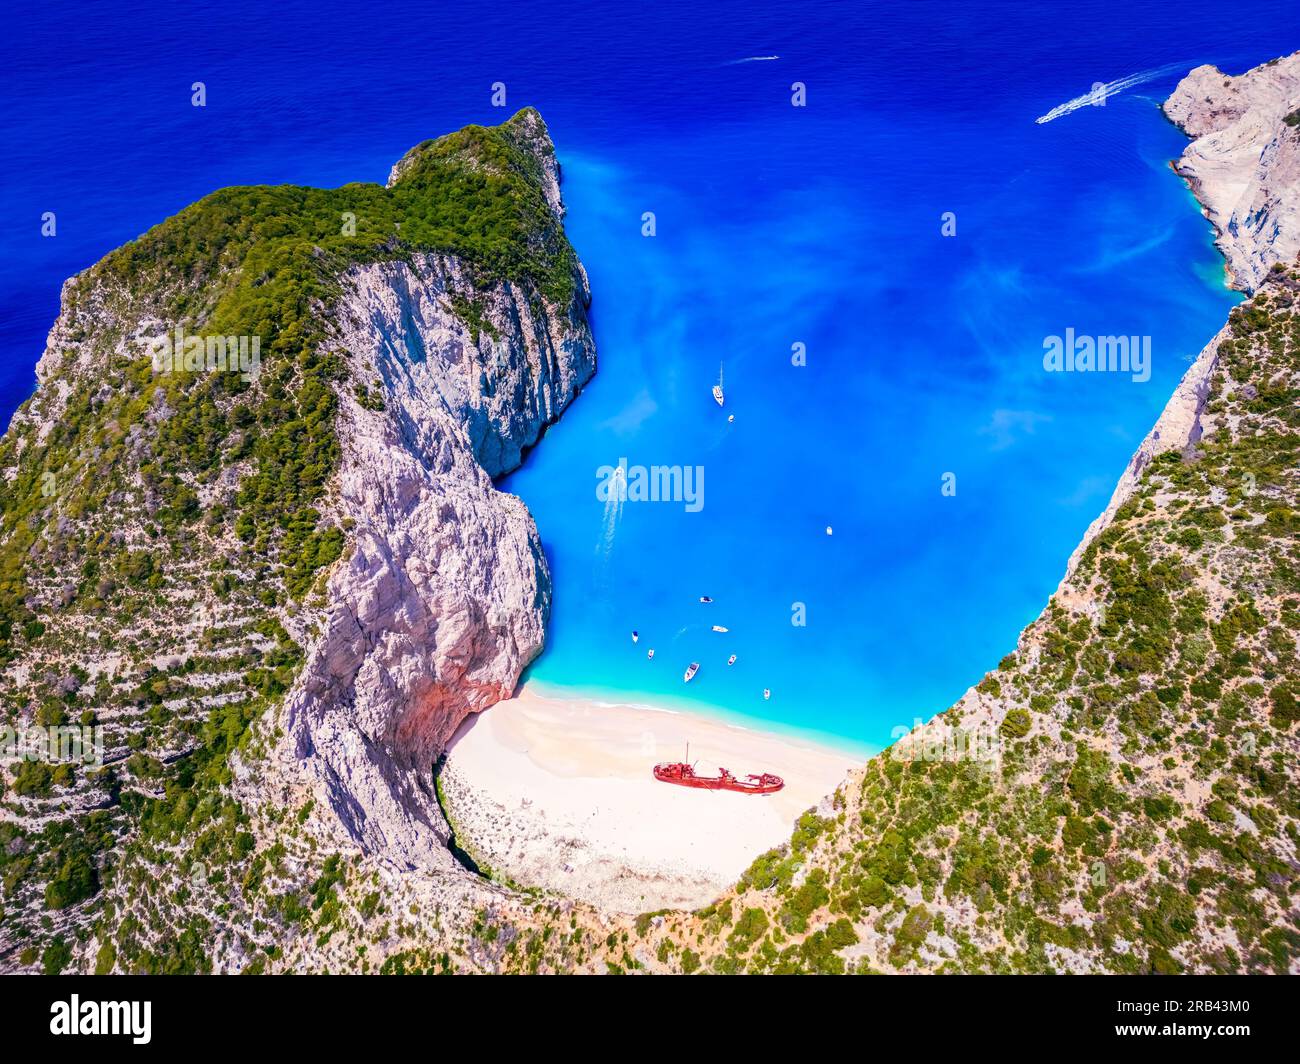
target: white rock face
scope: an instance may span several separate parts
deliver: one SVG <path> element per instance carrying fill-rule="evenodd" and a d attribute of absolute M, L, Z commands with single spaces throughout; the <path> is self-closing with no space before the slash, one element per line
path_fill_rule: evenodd
<path fill-rule="evenodd" d="M 1211 65 L 1198 66 L 1183 79 L 1164 106 L 1165 114 L 1193 139 L 1174 168 L 1187 180 L 1219 234 L 1217 242 L 1225 256 L 1232 285 L 1253 292 L 1275 261 L 1291 262 L 1300 252 L 1300 125 L 1287 125 L 1282 119 L 1300 110 L 1300 56 L 1300 51 L 1232 78 Z"/>
<path fill-rule="evenodd" d="M 1093 539 L 1111 524 L 1115 513 L 1128 499 L 1137 486 L 1144 471 L 1155 457 L 1167 450 L 1189 448 L 1201 438 L 1201 418 L 1209 393 L 1210 384 L 1217 365 L 1217 353 L 1220 343 L 1231 334 L 1226 324 L 1203 349 L 1183 377 L 1157 421 L 1131 458 L 1105 509 L 1090 525 L 1069 560 L 1060 590 L 1067 584 L 1081 556 Z"/>
<path fill-rule="evenodd" d="M 349 551 L 327 581 L 328 618 L 286 703 L 290 758 L 300 763 L 353 837 L 367 849 L 410 867 L 448 867 L 447 826 L 436 806 L 430 769 L 463 718 L 511 695 L 522 670 L 542 648 L 552 589 L 536 528 L 522 500 L 496 490 L 490 478 L 518 466 L 523 453 L 561 413 L 595 371 L 594 345 L 585 315 L 590 295 L 579 267 L 571 304 L 556 306 L 534 289 L 503 282 L 476 289 L 456 259 L 432 255 L 354 268 L 344 279 L 346 293 L 334 315 L 351 372 L 342 392 L 339 434 L 343 451 L 338 487 L 330 507 L 354 523 Z M 542 157 L 550 182 L 558 181 L 552 152 Z M 356 396 L 358 387 L 383 400 L 382 410 Z M 453 299 L 473 301 L 474 313 L 453 312 Z M 552 204 L 559 224 L 558 190 Z"/>
<path fill-rule="evenodd" d="M 1219 233 L 1218 241 L 1234 285 L 1252 292 L 1276 261 L 1291 262 L 1300 254 L 1300 126 L 1288 125 L 1283 119 L 1300 108 L 1300 56 L 1298 52 L 1233 78 L 1208 65 L 1197 67 L 1184 78 L 1163 106 L 1166 114 L 1194 140 L 1174 167 L 1186 180 Z M 1192 448 L 1201 436 L 1201 420 L 1220 345 L 1230 332 L 1227 325 L 1209 341 L 1182 379 L 1157 422 L 1131 458 L 1104 512 L 1094 520 L 1071 556 L 1059 592 L 1063 591 L 1085 549 L 1111 522 L 1116 511 L 1127 501 L 1147 465 L 1164 450 Z"/>

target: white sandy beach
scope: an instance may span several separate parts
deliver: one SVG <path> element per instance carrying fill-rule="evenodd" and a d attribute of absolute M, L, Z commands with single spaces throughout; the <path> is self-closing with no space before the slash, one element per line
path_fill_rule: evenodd
<path fill-rule="evenodd" d="M 544 697 L 525 687 L 517 696 L 469 719 L 454 738 L 441 781 L 462 845 L 494 871 L 522 885 L 546 887 L 623 912 L 705 905 L 736 880 L 758 854 L 787 840 L 798 816 L 828 796 L 859 759 L 853 753 L 728 724 L 697 715 L 622 705 Z M 657 782 L 650 771 L 656 762 L 683 760 L 687 741 L 698 772 L 710 774 L 723 764 L 737 775 L 770 770 L 786 779 L 785 789 L 771 796 L 688 789 Z"/>

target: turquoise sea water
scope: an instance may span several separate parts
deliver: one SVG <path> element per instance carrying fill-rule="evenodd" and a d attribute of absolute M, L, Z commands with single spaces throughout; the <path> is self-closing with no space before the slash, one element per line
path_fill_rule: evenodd
<path fill-rule="evenodd" d="M 556 596 L 548 646 L 528 675 L 544 689 L 717 712 L 871 747 L 949 704 L 1007 652 L 1059 582 L 1067 558 L 1181 374 L 1233 305 L 1207 222 L 1168 165 L 1185 140 L 1155 109 L 1178 79 L 1169 71 L 1043 126 L 1032 119 L 1103 81 L 1212 61 L 1235 73 L 1289 49 L 1286 3 L 1240 4 L 1229 32 L 1209 1 L 1126 4 L 1122 19 L 1089 5 L 667 3 L 651 9 L 605 4 L 367 8 L 338 3 L 169 7 L 142 3 L 78 12 L 20 3 L 0 125 L 11 159 L 0 207 L 13 223 L 0 236 L 0 386 L 6 415 L 28 392 L 62 279 L 211 189 L 238 183 L 383 181 L 390 163 L 418 140 L 533 104 L 546 116 L 564 165 L 569 234 L 592 278 L 599 375 L 503 487 L 528 501 L 551 561 Z M 1043 372 L 1043 339 L 1069 330 L 1151 337 L 1151 379 Z M 630 465 L 703 467 L 703 508 L 638 501 L 611 508 L 596 497 L 598 469 L 624 458 Z M 59 213 L 58 238 L 39 237 L 43 211 Z M 188 106 L 193 80 L 207 82 L 209 107 Z M 496 80 L 510 91 L 506 112 L 489 105 Z M 724 363 L 726 409 L 709 397 Z M 807 107 L 790 106 L 793 82 L 806 85 Z M 943 213 L 956 214 L 956 236 L 941 236 Z M 807 365 L 791 366 L 792 344 L 805 345 Z M 656 235 L 642 236 L 644 213 L 654 212 Z M 688 687 L 681 674 L 691 660 L 702 668 Z M 945 473 L 955 475 L 956 495 L 940 494 Z"/>
<path fill-rule="evenodd" d="M 955 152 L 945 114 L 899 121 L 873 114 L 731 124 L 725 136 L 646 138 L 643 167 L 571 151 L 564 156 L 570 234 L 591 272 L 601 364 L 597 380 L 504 487 L 524 497 L 541 527 L 557 589 L 549 647 L 530 675 L 548 686 L 652 702 L 667 696 L 879 746 L 895 727 L 942 709 L 1014 647 L 1017 631 L 1043 608 L 1081 531 L 1104 505 L 1128 456 L 1155 419 L 1178 378 L 1234 302 L 1203 218 L 1167 164 L 1184 142 L 1145 98 L 1121 98 L 1041 127 L 1028 100 L 973 115 Z M 1081 333 L 1150 335 L 1151 376 L 1045 374 L 1042 339 L 1071 327 Z M 598 466 L 702 467 L 702 508 L 664 501 L 604 505 L 596 492 Z M 708 178 L 684 186 L 661 180 L 706 156 Z M 722 361 L 726 408 L 710 397 Z M 942 212 L 956 213 L 956 237 L 941 236 Z M 656 236 L 641 235 L 641 211 L 655 212 Z M 792 344 L 805 344 L 807 365 L 792 366 Z M 688 688 L 681 677 L 689 661 L 702 667 Z M 954 474 L 956 495 L 942 494 L 945 473 Z"/>

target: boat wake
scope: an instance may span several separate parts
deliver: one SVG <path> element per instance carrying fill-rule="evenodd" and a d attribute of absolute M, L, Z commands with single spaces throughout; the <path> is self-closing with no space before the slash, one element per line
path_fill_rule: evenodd
<path fill-rule="evenodd" d="M 781 59 L 779 55 L 768 55 L 764 56 L 754 56 L 742 58 L 730 61 L 724 65 L 736 65 L 755 62 L 773 61 Z"/>
<path fill-rule="evenodd" d="M 608 576 L 609 564 L 623 510 L 626 494 L 626 485 L 622 467 L 615 467 L 604 509 L 601 533 L 597 541 L 595 550 L 597 585 L 603 588 L 608 586 Z"/>
<path fill-rule="evenodd" d="M 1141 84 L 1188 68 L 1185 63 L 1172 63 L 1161 67 L 1133 74 L 1108 83 L 1100 83 L 1089 92 L 1055 107 L 1035 120 L 1037 124 L 1044 124 L 1086 106 L 1099 104 L 1110 97 Z"/>

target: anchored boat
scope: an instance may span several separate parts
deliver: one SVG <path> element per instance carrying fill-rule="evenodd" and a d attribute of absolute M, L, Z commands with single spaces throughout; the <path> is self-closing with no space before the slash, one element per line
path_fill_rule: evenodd
<path fill-rule="evenodd" d="M 699 663 L 693 663 L 695 662 L 689 664 L 684 674 L 684 682 L 690 682 L 699 670 Z"/>
<path fill-rule="evenodd" d="M 720 362 L 719 382 L 712 387 L 712 396 L 720 407 L 724 405 L 723 378 L 722 365 Z"/>

